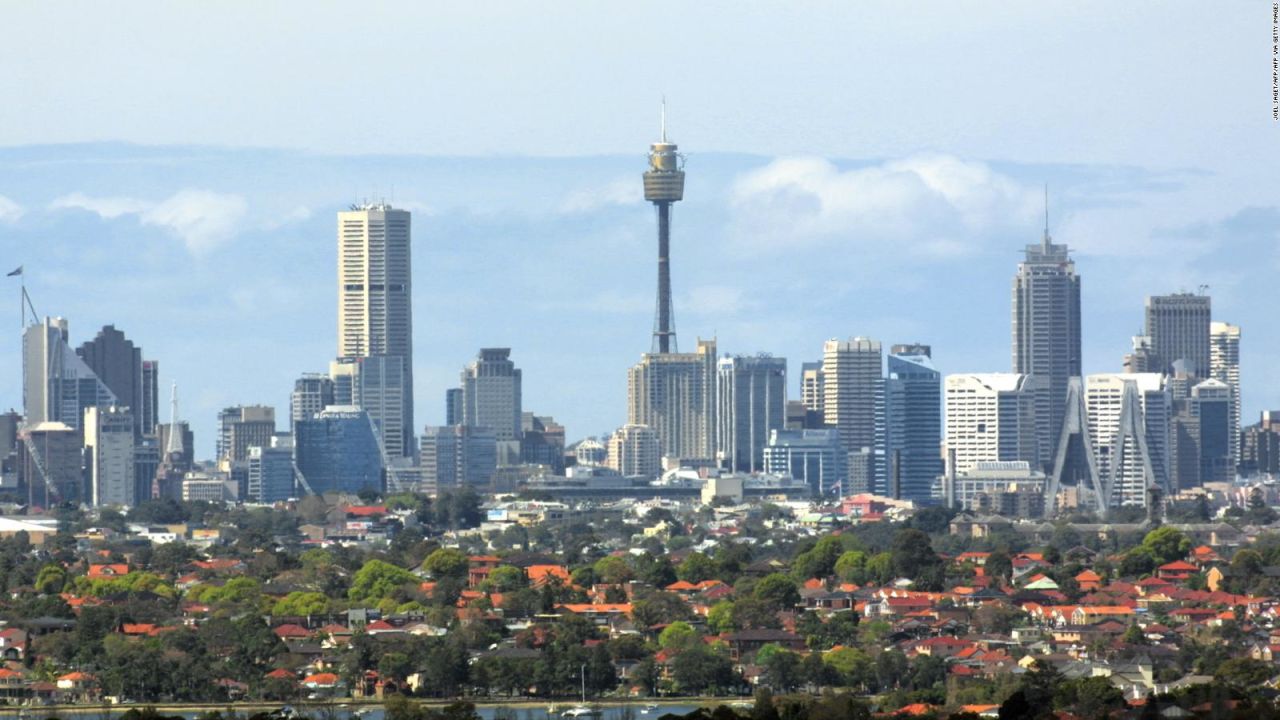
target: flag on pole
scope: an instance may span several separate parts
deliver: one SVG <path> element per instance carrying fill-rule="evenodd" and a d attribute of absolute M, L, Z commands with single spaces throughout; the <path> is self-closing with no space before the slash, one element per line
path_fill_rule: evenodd
<path fill-rule="evenodd" d="M 19 267 L 7 274 L 7 278 L 8 277 L 23 275 L 23 266 L 19 266 Z"/>

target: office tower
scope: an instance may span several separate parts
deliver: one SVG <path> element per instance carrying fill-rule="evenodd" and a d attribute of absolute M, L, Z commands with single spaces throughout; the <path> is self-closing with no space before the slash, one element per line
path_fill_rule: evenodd
<path fill-rule="evenodd" d="M 274 407 L 255 405 L 253 406 L 239 406 L 227 408 L 219 413 L 219 421 L 220 431 L 217 450 L 219 459 L 238 463 L 246 460 L 248 456 L 248 448 L 254 446 L 269 446 L 272 437 L 275 433 Z"/>
<path fill-rule="evenodd" d="M 870 480 L 872 491 L 882 491 L 885 478 L 883 457 L 884 439 L 884 382 L 882 372 L 881 342 L 856 336 L 846 341 L 828 340 L 824 345 L 824 355 L 822 367 L 825 425 L 835 429 L 845 450 L 850 453 L 861 453 L 873 463 Z M 855 472 L 851 464 L 850 473 Z"/>
<path fill-rule="evenodd" d="M 651 428 L 641 425 L 623 425 L 608 438 L 606 466 L 615 470 L 625 477 L 657 478 L 662 473 L 658 439 L 656 434 Z"/>
<path fill-rule="evenodd" d="M 1194 385 L 1186 398 L 1174 401 L 1173 435 L 1174 487 L 1179 490 L 1202 486 L 1207 483 L 1229 483 L 1234 479 L 1235 469 L 1232 464 L 1230 423 L 1231 391 L 1227 384 L 1217 380 L 1209 379 Z"/>
<path fill-rule="evenodd" d="M 355 206 L 349 211 L 338 213 L 338 358 L 366 358 L 361 371 L 365 399 L 355 399 L 355 404 L 365 407 L 376 426 L 384 448 L 391 457 L 412 457 L 414 451 L 412 438 L 413 414 L 411 276 L 410 213 L 381 203 Z M 375 358 L 380 359 L 371 366 L 367 361 Z"/>
<path fill-rule="evenodd" d="M 572 448 L 576 465 L 592 467 L 604 465 L 607 461 L 607 448 L 605 444 L 594 438 L 586 438 L 578 443 Z"/>
<path fill-rule="evenodd" d="M 670 217 L 672 204 L 683 199 L 684 180 L 683 161 L 676 144 L 668 142 L 666 134 L 664 103 L 662 118 L 661 140 L 650 145 L 649 156 L 649 169 L 643 174 L 643 183 L 646 201 L 653 203 L 656 211 L 658 224 L 658 274 L 657 303 L 651 353 L 664 354 L 677 351 L 670 277 Z"/>
<path fill-rule="evenodd" d="M 887 375 L 885 381 L 885 456 L 890 469 L 890 495 L 920 503 L 931 501 L 933 483 L 943 470 L 941 455 L 941 376 L 933 366 L 928 347 L 894 345 L 887 359 Z M 893 485 L 895 461 L 898 488 L 895 496 Z"/>
<path fill-rule="evenodd" d="M 254 502 L 270 504 L 287 500 L 295 496 L 293 461 L 293 448 L 287 444 L 283 446 L 263 447 L 256 446 L 249 449 L 248 466 L 247 499 Z M 313 418 L 301 418 L 308 421 Z"/>
<path fill-rule="evenodd" d="M 134 458 L 134 422 L 132 414 L 128 408 L 113 406 L 102 407 L 92 406 L 86 409 L 83 427 L 86 462 L 89 472 L 91 504 L 96 507 L 105 506 L 136 506 Z"/>
<path fill-rule="evenodd" d="M 1150 338 L 1152 359 L 1154 371 L 1169 374 L 1175 361 L 1184 360 L 1190 363 L 1189 370 L 1200 378 L 1208 377 L 1210 366 L 1210 344 L 1211 300 L 1209 296 L 1185 293 L 1163 296 L 1148 296 L 1145 306 L 1145 335 Z"/>
<path fill-rule="evenodd" d="M 1231 434 L 1231 455 L 1233 464 L 1238 464 L 1241 414 L 1240 373 L 1239 367 L 1241 334 L 1239 326 L 1221 322 L 1212 322 L 1210 326 L 1210 357 L 1209 376 L 1226 384 L 1231 389 L 1231 401 L 1229 427 Z"/>
<path fill-rule="evenodd" d="M 44 322 L 26 327 L 23 337 L 23 375 L 24 413 L 28 427 L 47 422 L 61 422 L 76 430 L 81 430 L 85 409 L 92 406 L 109 406 L 117 404 L 117 397 L 68 345 L 68 324 L 64 318 L 45 318 Z"/>
<path fill-rule="evenodd" d="M 823 496 L 834 493 L 849 494 L 846 489 L 848 455 L 840 442 L 838 432 L 833 429 L 802 429 L 798 430 L 773 430 L 764 452 L 764 473 L 787 476 L 806 482 L 815 496 Z"/>
<path fill-rule="evenodd" d="M 133 462 L 134 472 L 134 498 L 137 503 L 142 503 L 155 497 L 155 480 L 162 462 L 162 450 L 155 435 L 147 435 L 135 441 Z"/>
<path fill-rule="evenodd" d="M 1158 373 L 1089 374 L 1084 380 L 1088 428 L 1095 457 L 1095 466 L 1104 487 L 1110 486 L 1110 506 L 1146 506 L 1148 498 L 1148 488 L 1154 485 L 1167 493 L 1170 487 L 1168 468 L 1171 444 L 1172 398 L 1162 374 Z M 1142 430 L 1142 438 L 1128 432 L 1126 412 L 1134 412 L 1134 421 Z"/>
<path fill-rule="evenodd" d="M 1280 474 L 1280 411 L 1263 411 L 1260 415 L 1260 421 L 1244 429 L 1241 435 L 1240 448 L 1240 460 L 1238 466 L 1238 474 L 1244 478 L 1265 477 L 1274 477 Z"/>
<path fill-rule="evenodd" d="M 946 376 L 944 381 L 945 403 L 945 443 L 947 450 L 955 453 L 955 473 L 972 470 L 981 462 L 1012 461 L 1027 461 L 1034 470 L 1044 465 L 1039 448 L 1036 415 L 1037 401 L 1042 395 L 1047 381 L 1044 377 L 1002 373 L 985 374 L 955 374 Z"/>
<path fill-rule="evenodd" d="M 717 446 L 719 454 L 728 464 L 728 469 L 746 472 L 756 472 L 762 470 L 764 449 L 772 431 L 784 428 L 786 400 L 786 360 L 765 355 L 723 357 L 717 363 Z"/>
<path fill-rule="evenodd" d="M 22 423 L 22 416 L 11 409 L 9 412 L 0 414 L 0 487 L 13 488 L 19 486 L 22 480 L 19 450 L 21 449 L 18 438 L 18 431 Z"/>
<path fill-rule="evenodd" d="M 159 374 L 158 361 L 143 360 L 142 365 L 142 372 L 140 405 L 137 411 L 139 419 L 139 424 L 143 435 L 155 435 L 157 426 L 160 422 L 159 408 L 158 381 Z"/>
<path fill-rule="evenodd" d="M 142 350 L 112 325 L 105 325 L 92 340 L 84 343 L 75 352 L 96 376 L 109 388 L 119 404 L 130 408 L 135 418 L 135 438 L 153 433 L 156 411 L 154 391 L 156 379 L 154 362 L 150 363 L 149 377 L 144 377 L 145 364 L 142 358 Z M 153 384 L 149 389 L 145 384 L 149 382 Z"/>
<path fill-rule="evenodd" d="M 520 440 L 521 432 L 522 396 L 522 374 L 510 359 L 510 348 L 482 348 L 475 360 L 464 369 L 461 375 L 462 405 L 462 424 L 473 427 L 489 427 L 499 442 Z"/>
<path fill-rule="evenodd" d="M 454 425 L 463 423 L 463 391 L 461 387 L 446 389 L 446 425 Z"/>
<path fill-rule="evenodd" d="M 366 488 L 379 492 L 384 490 L 384 457 L 369 412 L 354 406 L 330 406 L 311 419 L 298 421 L 294 429 L 294 455 L 299 486 L 309 494 L 322 494 L 331 492 L 356 493 Z M 259 444 L 259 448 L 270 445 L 269 435 L 267 441 Z"/>
<path fill-rule="evenodd" d="M 326 407 L 335 404 L 333 379 L 328 375 L 320 373 L 306 373 L 296 380 L 291 394 L 290 411 L 290 428 L 294 427 L 297 421 L 312 418 Z"/>
<path fill-rule="evenodd" d="M 559 474 L 564 471 L 565 428 L 549 416 L 540 416 L 530 412 L 522 412 L 522 436 L 520 441 L 521 463 L 547 466 L 555 473 Z"/>
<path fill-rule="evenodd" d="M 497 469 L 497 438 L 492 428 L 461 425 L 427 427 L 421 439 L 420 456 L 424 487 L 427 491 L 436 493 L 457 487 L 490 488 Z"/>
<path fill-rule="evenodd" d="M 1132 351 L 1124 356 L 1122 364 L 1125 373 L 1139 373 L 1162 372 L 1161 368 L 1157 367 L 1153 353 L 1150 336 L 1142 335 L 1132 336 Z"/>
<path fill-rule="evenodd" d="M 657 433 L 661 456 L 687 460 L 713 460 L 715 456 L 715 420 L 716 344 L 714 340 L 699 340 L 696 353 L 650 353 L 642 355 L 641 361 L 628 370 L 628 424 L 649 426 Z"/>
<path fill-rule="evenodd" d="M 47 508 L 64 502 L 76 506 L 85 501 L 82 444 L 79 434 L 73 427 L 61 422 L 43 422 L 35 425 L 27 424 L 19 433 L 21 473 L 27 488 L 29 503 Z"/>
<path fill-rule="evenodd" d="M 1045 377 L 1045 392 L 1039 397 L 1036 412 L 1040 426 L 1039 444 L 1043 447 L 1053 446 L 1059 439 L 1065 411 L 1066 392 L 1069 378 L 1081 376 L 1081 344 L 1080 277 L 1076 275 L 1067 244 L 1053 244 L 1048 229 L 1046 196 L 1046 221 L 1042 243 L 1025 246 L 1025 260 L 1020 264 L 1012 285 L 1012 368 L 1014 373 Z"/>
<path fill-rule="evenodd" d="M 333 404 L 346 406 L 357 404 L 355 400 L 357 394 L 356 389 L 359 366 L 354 358 L 340 358 L 330 362 L 329 371 L 329 376 L 333 383 Z"/>
<path fill-rule="evenodd" d="M 815 414 L 820 422 L 825 421 L 824 389 L 825 383 L 823 375 L 821 362 L 806 362 L 801 365 L 801 400 L 805 408 Z"/>

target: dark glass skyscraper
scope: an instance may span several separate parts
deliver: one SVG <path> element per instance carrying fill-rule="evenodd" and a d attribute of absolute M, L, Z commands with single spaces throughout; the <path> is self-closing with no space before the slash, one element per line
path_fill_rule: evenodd
<path fill-rule="evenodd" d="M 295 460 L 303 489 L 312 494 L 322 494 L 326 492 L 343 492 L 354 493 L 367 488 L 381 492 L 384 488 L 384 463 L 379 441 L 368 413 L 361 408 L 350 406 L 331 406 L 309 420 L 302 420 L 295 424 Z"/>
<path fill-rule="evenodd" d="M 886 448 L 885 455 L 889 470 L 889 494 L 919 503 L 931 500 L 933 482 L 942 472 L 941 449 L 941 376 L 933 366 L 926 346 L 894 346 L 887 360 L 887 374 L 885 382 Z"/>

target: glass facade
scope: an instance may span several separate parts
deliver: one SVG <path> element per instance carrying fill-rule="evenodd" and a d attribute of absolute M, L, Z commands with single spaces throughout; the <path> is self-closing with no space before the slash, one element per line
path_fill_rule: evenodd
<path fill-rule="evenodd" d="M 367 488 L 382 491 L 384 487 L 384 465 L 380 446 L 367 412 L 359 408 L 334 406 L 321 412 L 313 419 L 298 422 L 295 429 L 295 459 L 304 490 L 316 494 L 331 492 L 343 492 L 354 493 Z"/>

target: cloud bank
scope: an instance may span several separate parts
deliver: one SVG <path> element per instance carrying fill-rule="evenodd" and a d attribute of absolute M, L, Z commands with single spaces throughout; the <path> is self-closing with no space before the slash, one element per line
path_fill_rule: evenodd
<path fill-rule="evenodd" d="M 140 224 L 159 228 L 181 240 L 192 255 L 203 255 L 223 245 L 237 234 L 248 211 L 247 203 L 242 196 L 197 189 L 184 189 L 157 203 L 130 197 L 95 197 L 76 192 L 58 197 L 48 205 L 51 210 L 77 209 L 93 213 L 108 221 L 127 216 L 135 216 Z M 0 204 L 0 218 L 4 207 Z"/>

